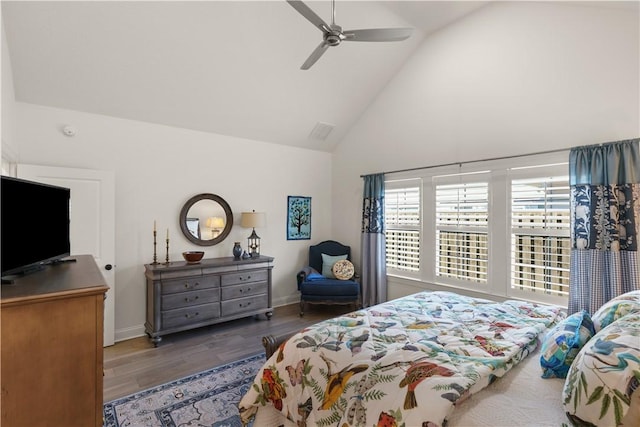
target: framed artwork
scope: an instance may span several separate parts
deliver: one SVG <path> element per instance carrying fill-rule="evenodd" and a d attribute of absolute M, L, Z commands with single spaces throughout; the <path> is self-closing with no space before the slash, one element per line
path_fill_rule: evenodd
<path fill-rule="evenodd" d="M 287 240 L 309 240 L 311 236 L 311 197 L 297 196 L 288 196 L 287 221 Z"/>

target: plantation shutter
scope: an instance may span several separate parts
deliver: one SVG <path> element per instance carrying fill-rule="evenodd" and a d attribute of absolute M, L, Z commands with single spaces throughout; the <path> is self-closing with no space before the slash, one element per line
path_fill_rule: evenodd
<path fill-rule="evenodd" d="M 393 183 L 388 183 L 385 192 L 385 204 L 384 208 L 386 244 L 386 258 L 387 268 L 407 272 L 418 272 L 420 256 L 420 189 L 419 182 L 413 180 L 410 184 L 406 183 L 394 189 Z"/>
<path fill-rule="evenodd" d="M 460 175 L 454 178 L 459 182 L 449 183 L 441 183 L 436 179 L 435 203 L 436 221 L 436 276 L 457 280 L 471 281 L 479 283 L 487 283 L 488 259 L 488 219 L 489 197 L 488 182 L 465 182 L 461 180 L 471 178 Z"/>
<path fill-rule="evenodd" d="M 511 180 L 511 289 L 529 292 L 538 292 L 559 296 L 568 296 L 569 283 L 570 247 L 569 187 L 568 176 L 525 178 Z"/>

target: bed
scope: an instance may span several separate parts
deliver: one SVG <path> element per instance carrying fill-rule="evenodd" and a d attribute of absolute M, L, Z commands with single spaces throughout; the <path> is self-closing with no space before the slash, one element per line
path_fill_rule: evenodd
<path fill-rule="evenodd" d="M 442 426 L 458 417 L 459 426 L 466 422 L 453 410 L 505 374 L 536 350 L 541 335 L 552 325 L 564 318 L 562 308 L 512 300 L 500 303 L 446 292 L 421 292 L 324 321 L 300 331 L 281 343 L 258 372 L 253 383 L 240 402 L 239 409 L 243 424 L 313 426 Z M 536 391 L 536 396 L 530 396 L 531 390 L 520 383 L 522 402 L 545 398 Z M 550 381 L 545 384 L 559 400 L 563 381 Z M 539 379 L 540 367 L 536 362 L 528 371 L 531 378 Z M 499 413 L 489 414 L 486 422 L 494 425 Z"/>

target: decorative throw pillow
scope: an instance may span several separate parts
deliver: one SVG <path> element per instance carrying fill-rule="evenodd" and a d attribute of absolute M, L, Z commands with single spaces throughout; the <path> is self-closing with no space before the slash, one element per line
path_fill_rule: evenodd
<path fill-rule="evenodd" d="M 579 351 L 595 333 L 593 323 L 587 311 L 583 311 L 572 314 L 560 322 L 547 333 L 544 339 L 541 350 L 540 363 L 543 371 L 542 378 L 550 378 L 554 377 L 565 378 L 570 366 Z"/>
<path fill-rule="evenodd" d="M 620 318 L 601 330 L 584 346 L 575 359 L 568 373 L 563 390 L 563 405 L 568 417 L 574 425 L 623 426 L 637 426 L 640 418 L 640 311 Z"/>
<path fill-rule="evenodd" d="M 316 271 L 313 271 L 307 275 L 305 280 L 308 281 L 314 281 L 327 279 L 324 276 Z"/>
<path fill-rule="evenodd" d="M 615 321 L 629 313 L 640 312 L 640 290 L 636 290 L 618 296 L 605 303 L 592 316 L 592 318 L 596 332 L 599 331 Z"/>
<path fill-rule="evenodd" d="M 334 263 L 333 268 L 332 266 L 332 271 L 337 279 L 342 280 L 348 280 L 352 278 L 354 274 L 354 268 L 353 264 L 349 261 L 345 259 L 346 260 L 340 260 Z"/>
<path fill-rule="evenodd" d="M 331 256 L 323 253 L 321 254 L 323 263 L 322 264 L 322 275 L 327 278 L 334 279 L 336 278 L 332 270 L 334 264 L 338 261 L 347 259 L 347 255 Z"/>

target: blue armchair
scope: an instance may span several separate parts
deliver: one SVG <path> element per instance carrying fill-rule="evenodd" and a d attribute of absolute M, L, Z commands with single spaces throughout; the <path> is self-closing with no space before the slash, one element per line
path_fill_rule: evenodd
<path fill-rule="evenodd" d="M 360 307 L 360 285 L 355 274 L 350 278 L 346 280 L 337 279 L 333 274 L 332 267 L 335 262 L 341 259 L 350 260 L 350 247 L 332 240 L 328 240 L 309 247 L 309 256 L 308 265 L 301 269 L 297 274 L 298 289 L 301 293 L 300 302 L 300 317 L 304 315 L 305 304 L 351 304 L 356 309 Z"/>

